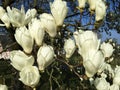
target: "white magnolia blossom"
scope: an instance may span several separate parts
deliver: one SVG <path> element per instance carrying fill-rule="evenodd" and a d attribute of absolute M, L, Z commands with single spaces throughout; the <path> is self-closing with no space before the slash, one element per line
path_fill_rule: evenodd
<path fill-rule="evenodd" d="M 120 66 L 116 66 L 115 71 L 114 69 L 115 73 L 114 71 L 115 74 L 113 79 L 113 83 L 119 85 L 120 87 Z"/>
<path fill-rule="evenodd" d="M 9 6 L 7 8 L 8 15 L 11 23 L 12 23 L 13 27 L 20 27 L 26 25 L 30 22 L 33 17 L 35 17 L 36 13 L 36 10 L 34 9 L 30 9 L 25 13 L 24 7 L 22 5 L 21 10 L 11 7 L 13 8 L 11 10 Z"/>
<path fill-rule="evenodd" d="M 89 8 L 90 6 L 90 11 L 95 11 L 96 5 L 97 0 L 88 0 Z"/>
<path fill-rule="evenodd" d="M 3 7 L 0 6 L 0 20 L 4 23 L 7 28 L 10 27 L 10 22 L 8 16 L 6 12 L 3 8 Z M 0 24 L 0 26 L 1 26 L 1 25 Z"/>
<path fill-rule="evenodd" d="M 53 16 L 55 19 L 57 26 L 62 26 L 65 18 L 67 14 L 68 10 L 67 3 L 65 1 L 59 0 L 54 0 L 54 2 L 52 3 L 50 3 L 51 12 Z"/>
<path fill-rule="evenodd" d="M 40 77 L 39 71 L 37 67 L 36 66 L 32 66 L 28 65 L 24 67 L 19 74 L 20 74 L 20 76 L 19 80 L 23 82 L 24 84 L 33 88 L 36 87 L 37 84 L 39 83 Z"/>
<path fill-rule="evenodd" d="M 104 62 L 104 57 L 101 51 L 98 51 L 96 53 L 93 53 L 93 56 L 91 52 L 91 56 L 89 56 L 89 55 L 87 56 L 88 59 L 87 60 L 83 60 L 83 65 L 85 67 L 85 72 L 88 77 L 92 77 L 94 74 L 97 73 L 98 70 L 99 70 L 99 69 Z M 89 52 L 89 51 L 88 51 Z M 92 56 L 92 57 L 91 57 Z"/>
<path fill-rule="evenodd" d="M 5 85 L 0 84 L 0 90 L 8 90 L 8 87 Z"/>
<path fill-rule="evenodd" d="M 70 38 L 66 40 L 64 45 L 64 49 L 66 53 L 66 58 L 70 58 L 74 52 L 76 48 L 74 40 L 73 40 Z"/>
<path fill-rule="evenodd" d="M 100 41 L 97 37 L 97 34 L 93 33 L 95 32 L 89 31 L 80 31 L 82 30 L 74 32 L 74 37 L 76 42 L 76 46 L 77 45 L 79 50 L 78 52 L 83 58 L 83 64 L 85 68 L 86 72 L 85 70 L 87 76 L 90 77 L 91 77 L 101 68 L 103 63 L 104 63 L 104 56 L 101 51 L 97 50 L 99 49 Z"/>
<path fill-rule="evenodd" d="M 99 49 L 100 41 L 97 37 L 97 34 L 91 31 L 77 31 L 75 32 L 74 33 L 74 37 L 76 42 L 76 46 L 77 45 L 79 50 L 78 53 L 82 56 L 84 60 L 87 59 L 86 55 L 89 56 L 93 57 L 91 56 L 95 54 L 93 53 L 97 53 L 95 52 Z"/>
<path fill-rule="evenodd" d="M 80 9 L 84 9 L 85 7 L 85 3 L 86 5 L 87 0 L 78 0 L 79 6 Z"/>
<path fill-rule="evenodd" d="M 109 72 L 109 77 L 113 78 L 114 76 L 114 71 L 111 66 L 111 65 L 105 62 L 104 62 L 99 69 L 97 73 L 98 74 L 100 75 L 103 70 L 104 72 L 104 70 Z"/>
<path fill-rule="evenodd" d="M 44 30 L 43 26 L 39 19 L 35 18 L 36 19 L 31 19 L 33 20 L 29 23 L 29 27 L 30 33 L 32 37 L 35 41 L 38 46 L 40 46 L 42 43 L 44 36 L 45 33 Z"/>
<path fill-rule="evenodd" d="M 119 85 L 115 84 L 113 84 L 111 85 L 109 90 L 119 90 Z"/>
<path fill-rule="evenodd" d="M 54 54 L 55 56 L 54 52 L 53 47 L 52 47 L 48 45 L 45 45 L 45 44 L 39 48 L 37 55 L 37 60 L 38 66 L 40 71 L 44 71 L 45 68 L 51 64 L 54 60 Z"/>
<path fill-rule="evenodd" d="M 44 27 L 46 31 L 51 37 L 55 37 L 57 33 L 57 25 L 56 25 L 54 17 L 50 14 L 44 13 L 40 15 L 40 19 L 43 24 Z"/>
<path fill-rule="evenodd" d="M 96 21 L 100 21 L 101 20 L 105 17 L 106 13 L 106 8 L 107 8 L 104 2 L 105 1 L 100 0 L 96 0 L 96 6 L 95 10 L 96 18 L 95 16 Z M 92 0 L 91 0 L 92 2 L 94 1 Z"/>
<path fill-rule="evenodd" d="M 83 8 L 81 9 L 85 8 L 85 3 L 86 5 L 87 0 L 78 0 L 79 6 L 79 8 Z"/>
<path fill-rule="evenodd" d="M 110 57 L 113 53 L 114 50 L 112 45 L 110 43 L 106 43 L 104 41 L 101 45 L 101 47 L 100 47 L 105 57 Z"/>
<path fill-rule="evenodd" d="M 110 83 L 107 82 L 105 78 L 96 78 L 94 82 L 94 84 L 97 90 L 109 90 L 110 86 Z"/>
<path fill-rule="evenodd" d="M 34 58 L 31 54 L 30 56 L 27 55 L 23 52 L 19 50 L 14 50 L 10 52 L 10 56 L 11 64 L 14 68 L 20 71 L 21 71 L 23 67 L 30 65 L 32 66 L 34 63 Z"/>
<path fill-rule="evenodd" d="M 17 28 L 15 32 L 15 36 L 14 34 L 16 40 L 18 43 L 23 49 L 26 53 L 31 53 L 31 52 L 33 48 L 33 39 L 30 34 L 30 31 L 28 30 L 27 29 L 25 26 L 23 27 Z"/>

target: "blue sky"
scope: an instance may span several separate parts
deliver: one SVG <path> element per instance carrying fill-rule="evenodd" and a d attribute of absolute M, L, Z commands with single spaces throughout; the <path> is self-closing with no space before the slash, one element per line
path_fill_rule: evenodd
<path fill-rule="evenodd" d="M 107 40 L 105 39 L 113 38 L 117 39 L 117 41 L 120 45 L 120 34 L 118 34 L 116 30 L 111 30 L 110 33 L 111 31 L 111 36 L 105 33 L 107 32 L 103 31 L 101 34 L 102 36 L 101 40 L 102 38 L 102 41 Z"/>

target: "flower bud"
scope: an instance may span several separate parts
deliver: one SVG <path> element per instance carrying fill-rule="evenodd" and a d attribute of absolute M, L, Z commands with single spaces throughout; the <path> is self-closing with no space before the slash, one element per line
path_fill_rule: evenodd
<path fill-rule="evenodd" d="M 33 20 L 29 23 L 29 27 L 30 33 L 32 37 L 35 41 L 38 46 L 40 46 L 42 43 L 44 36 L 45 33 L 44 30 L 42 23 L 39 21 L 41 20 L 39 20 L 35 18 L 36 19 L 31 19 Z"/>
<path fill-rule="evenodd" d="M 105 18 L 106 12 L 106 8 L 105 4 L 102 0 L 98 0 L 96 3 L 95 14 L 96 12 L 96 18 L 95 16 L 96 21 L 100 21 L 103 20 L 104 16 Z M 93 2 L 93 1 L 92 0 L 92 2 Z"/>
<path fill-rule="evenodd" d="M 69 39 L 66 40 L 64 45 L 64 49 L 66 53 L 66 58 L 70 58 L 74 52 L 76 48 L 74 40 L 73 40 L 69 38 Z"/>
<path fill-rule="evenodd" d="M 37 55 L 37 61 L 39 68 L 40 71 L 44 71 L 45 68 L 51 64 L 54 60 L 54 54 L 55 56 L 54 52 L 53 47 L 52 47 L 48 45 L 45 45 L 45 44 L 39 48 Z"/>
<path fill-rule="evenodd" d="M 78 0 L 80 11 L 82 12 L 85 7 L 85 5 L 87 1 L 88 0 Z"/>
<path fill-rule="evenodd" d="M 28 30 L 27 29 L 25 26 L 23 27 L 17 28 L 15 34 L 15 38 L 18 43 L 23 49 L 26 53 L 31 53 L 33 46 L 33 39 L 30 34 L 30 31 Z"/>
<path fill-rule="evenodd" d="M 109 43 L 105 43 L 105 42 L 101 44 L 101 47 L 100 47 L 105 57 L 110 57 L 113 53 L 114 50 L 112 45 Z"/>
<path fill-rule="evenodd" d="M 97 0 L 88 0 L 88 3 L 90 7 L 90 11 L 93 12 L 91 11 L 95 11 L 96 4 Z"/>
<path fill-rule="evenodd" d="M 10 23 L 9 18 L 6 12 L 1 19 L 1 20 L 5 25 L 8 29 L 10 27 Z"/>
<path fill-rule="evenodd" d="M 55 22 L 55 20 L 51 14 L 44 13 L 40 15 L 40 19 L 46 31 L 51 37 L 55 37 L 57 33 L 57 26 Z"/>
<path fill-rule="evenodd" d="M 33 18 L 35 17 L 37 13 L 36 9 L 27 9 L 29 10 L 25 13 L 27 14 L 24 14 L 24 18 L 25 16 L 23 23 L 23 25 L 27 25 L 32 19 Z"/>
<path fill-rule="evenodd" d="M 9 18 L 6 12 L 3 8 L 3 7 L 0 6 L 0 18 L 3 23 L 4 23 L 7 28 L 11 27 L 10 26 L 10 23 Z"/>
<path fill-rule="evenodd" d="M 52 3 L 50 3 L 51 12 L 53 16 L 55 19 L 57 26 L 62 26 L 63 23 L 68 11 L 67 4 L 65 1 L 59 0 L 54 0 L 54 2 Z"/>

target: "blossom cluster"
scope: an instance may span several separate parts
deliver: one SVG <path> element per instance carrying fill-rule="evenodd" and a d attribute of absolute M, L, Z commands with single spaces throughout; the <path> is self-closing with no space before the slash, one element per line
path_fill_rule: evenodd
<path fill-rule="evenodd" d="M 100 21 L 104 18 L 106 14 L 106 10 L 107 6 L 105 5 L 105 1 L 103 0 L 78 0 L 79 6 L 78 8 L 80 9 L 80 12 L 83 12 L 84 7 L 85 9 L 85 4 L 88 3 L 89 5 L 89 9 L 92 15 L 93 14 L 94 14 L 95 11 L 95 19 L 96 21 Z"/>
<path fill-rule="evenodd" d="M 7 9 L 7 13 L 1 6 L 0 9 L 0 19 L 4 24 L 0 26 L 6 26 L 7 28 L 11 27 L 15 27 L 15 32 L 14 36 L 16 41 L 22 48 L 22 50 L 16 50 L 10 51 L 10 56 L 11 64 L 15 69 L 19 71 L 19 76 L 20 76 L 19 80 L 23 82 L 24 84 L 34 88 L 37 86 L 40 81 L 40 72 L 44 72 L 45 68 L 49 66 L 51 63 L 55 61 L 55 54 L 54 47 L 45 43 L 44 38 L 46 34 L 47 33 L 50 37 L 52 41 L 57 35 L 59 31 L 59 28 L 63 26 L 64 20 L 67 14 L 68 10 L 67 4 L 65 1 L 59 0 L 54 0 L 54 2 L 49 4 L 51 5 L 50 6 L 51 14 L 47 13 L 38 14 L 36 9 L 30 9 L 25 13 L 24 7 L 22 6 L 21 5 L 21 10 L 14 8 L 11 9 L 8 5 Z M 71 57 L 74 53 L 76 50 L 81 57 L 82 57 L 83 61 L 83 65 L 85 69 L 85 74 L 91 79 L 96 74 L 101 76 L 101 78 L 96 78 L 93 82 L 97 89 L 104 90 L 114 90 L 112 89 L 117 88 L 120 86 L 120 82 L 116 80 L 120 78 L 119 74 L 120 68 L 119 66 L 116 66 L 115 70 L 112 69 L 110 65 L 106 62 L 108 61 L 112 61 L 112 55 L 114 51 L 113 47 L 109 42 L 105 43 L 105 42 L 101 43 L 100 39 L 97 37 L 97 33 L 94 32 L 89 30 L 86 31 L 82 30 L 77 30 L 73 33 L 72 38 L 65 39 L 64 42 L 63 48 L 65 52 L 65 59 L 68 60 L 67 63 Z M 101 0 L 88 0 L 89 6 L 90 4 L 90 10 L 92 14 L 93 12 L 91 11 L 95 10 L 96 16 L 96 21 L 102 20 L 104 17 L 106 12 L 106 8 L 105 3 Z M 106 76 L 105 72 L 106 70 L 110 73 L 112 78 L 113 78 L 113 85 L 109 86 L 111 85 L 105 80 Z M 78 0 L 79 4 L 80 11 L 82 12 L 83 9 L 87 0 Z M 36 57 L 32 54 L 34 51 L 35 46 L 39 47 L 38 48 Z M 4 88 L 1 85 L 0 88 Z M 37 61 L 37 65 L 35 65 L 36 63 Z M 107 57 L 107 61 L 106 60 Z"/>
<path fill-rule="evenodd" d="M 54 60 L 55 55 L 53 47 L 44 43 L 43 38 L 44 40 L 45 33 L 48 33 L 51 38 L 54 38 L 57 34 L 57 29 L 61 26 L 62 26 L 68 10 L 66 2 L 61 0 L 56 0 L 52 3 L 50 3 L 51 13 L 52 14 L 45 13 L 38 15 L 36 9 L 30 9 L 25 13 L 24 7 L 22 5 L 20 10 L 12 7 L 12 10 L 8 5 L 7 9 L 7 13 L 3 8 L 4 7 L 0 7 L 0 18 L 3 23 L 5 23 L 1 26 L 6 26 L 7 28 L 11 27 L 11 25 L 16 28 L 14 36 L 17 43 L 23 48 L 23 52 L 22 50 L 14 50 L 10 52 L 10 56 L 11 64 L 15 69 L 19 71 L 19 76 L 20 76 L 19 80 L 23 82 L 24 84 L 29 86 L 33 88 L 38 84 L 40 79 L 40 75 L 39 70 L 43 72 L 45 68 L 51 64 L 55 59 Z M 35 59 L 33 55 L 32 56 L 32 52 L 34 48 L 34 46 L 38 46 L 39 48 L 37 52 L 37 61 L 36 59 L 38 66 L 34 66 Z M 36 17 L 39 16 L 39 18 Z M 27 25 L 28 27 L 28 28 L 26 27 Z M 3 58 L 5 57 L 0 57 Z"/>

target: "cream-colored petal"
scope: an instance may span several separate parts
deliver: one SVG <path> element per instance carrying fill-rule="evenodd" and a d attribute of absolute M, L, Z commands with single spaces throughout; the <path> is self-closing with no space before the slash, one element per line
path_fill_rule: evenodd
<path fill-rule="evenodd" d="M 23 52 L 19 50 L 13 50 L 15 51 L 11 51 L 10 54 L 10 58 L 12 66 L 16 69 L 20 71 L 23 70 L 21 69 L 27 65 L 33 65 L 34 61 L 34 57 L 32 56 L 28 56 Z"/>
<path fill-rule="evenodd" d="M 51 14 L 44 13 L 40 15 L 40 19 L 46 31 L 51 37 L 55 37 L 57 33 L 57 26 L 55 22 L 55 20 Z"/>
<path fill-rule="evenodd" d="M 24 84 L 29 86 L 33 88 L 36 87 L 37 84 L 39 83 L 40 77 L 39 71 L 37 67 L 36 66 L 32 66 L 28 65 L 29 66 L 24 67 L 20 73 L 20 79 L 18 79 L 24 83 Z"/>
<path fill-rule="evenodd" d="M 26 27 L 20 27 L 19 29 L 18 27 L 15 33 L 15 38 L 18 43 L 19 44 L 20 44 L 23 49 L 26 53 L 31 53 L 31 52 L 33 48 L 33 39 L 30 34 L 30 33 L 29 29 L 28 31 Z"/>

